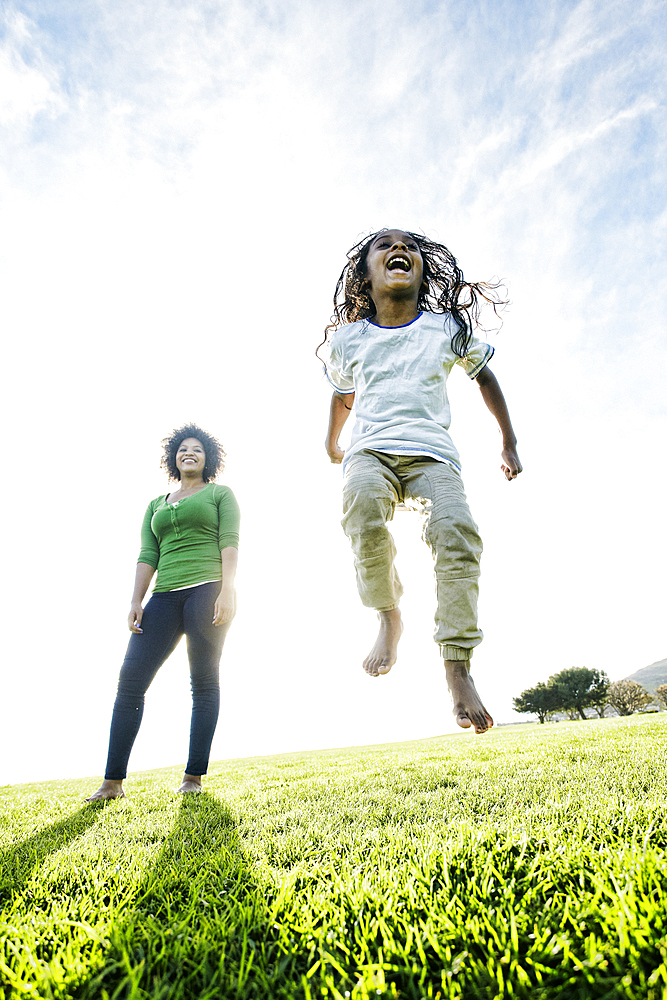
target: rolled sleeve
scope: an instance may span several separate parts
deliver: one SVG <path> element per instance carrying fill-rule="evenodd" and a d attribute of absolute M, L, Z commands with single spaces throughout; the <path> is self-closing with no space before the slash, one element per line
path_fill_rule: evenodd
<path fill-rule="evenodd" d="M 159 542 L 152 529 L 151 523 L 154 512 L 154 502 L 151 502 L 148 506 L 144 516 L 141 531 L 141 549 L 137 561 L 146 563 L 157 569 L 159 558 Z"/>
<path fill-rule="evenodd" d="M 465 356 L 461 358 L 457 358 L 456 363 L 462 367 L 469 378 L 475 379 L 486 366 L 493 356 L 495 350 L 491 345 L 473 338 L 472 344 Z"/>
<path fill-rule="evenodd" d="M 229 488 L 224 488 L 217 499 L 219 516 L 218 525 L 218 544 L 220 551 L 228 547 L 233 547 L 238 549 L 239 545 L 240 511 L 239 506 L 233 493 Z"/>

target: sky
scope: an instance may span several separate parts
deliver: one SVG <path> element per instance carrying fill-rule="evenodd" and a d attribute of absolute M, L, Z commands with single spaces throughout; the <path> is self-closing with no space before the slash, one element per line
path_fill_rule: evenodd
<path fill-rule="evenodd" d="M 102 774 L 115 686 L 128 637 L 126 624 L 143 513 L 149 500 L 167 490 L 159 443 L 175 426 L 193 420 L 220 438 L 228 455 L 223 481 L 233 489 L 243 510 L 237 614 L 222 657 L 222 710 L 211 759 L 404 740 L 454 732 L 442 663 L 432 639 L 435 604 L 432 564 L 416 513 L 398 512 L 392 524 L 405 591 L 399 660 L 389 676 L 371 680 L 360 667 L 375 638 L 376 617 L 357 600 L 351 554 L 340 526 L 341 468 L 329 464 L 323 445 L 330 395 L 314 352 L 331 313 L 333 291 L 347 251 L 364 233 L 386 226 L 417 230 L 448 245 L 470 280 L 503 279 L 510 300 L 501 329 L 487 334 L 496 351 L 492 365 L 509 403 L 525 472 L 510 484 L 500 474 L 500 436 L 475 384 L 458 371 L 451 376 L 452 435 L 461 454 L 468 499 L 484 540 L 479 617 L 486 637 L 473 658 L 473 677 L 496 722 L 516 721 L 511 698 L 560 669 L 586 665 L 618 679 L 667 655 L 665 607 L 665 248 L 667 169 L 665 118 L 667 5 L 649 0 L 377 2 L 213 0 L 11 0 L 2 7 L 0 45 L 1 319 L 7 342 L 3 400 L 7 475 L 2 493 L 4 566 L 3 687 L 0 783 Z M 186 651 L 180 647 L 154 681 L 130 766 L 134 770 L 185 763 L 190 706 Z"/>

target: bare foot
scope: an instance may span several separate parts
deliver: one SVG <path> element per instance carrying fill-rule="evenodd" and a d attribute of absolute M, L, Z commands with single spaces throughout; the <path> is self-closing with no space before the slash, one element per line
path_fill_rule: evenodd
<path fill-rule="evenodd" d="M 363 663 L 364 670 L 371 676 L 376 676 L 388 673 L 397 659 L 397 646 L 403 630 L 400 612 L 398 608 L 388 611 L 377 612 L 380 622 L 380 627 L 377 639 L 373 648 Z"/>
<path fill-rule="evenodd" d="M 196 776 L 185 773 L 182 783 L 178 790 L 178 794 L 193 793 L 201 793 L 203 789 L 202 788 L 201 776 Z"/>
<path fill-rule="evenodd" d="M 97 791 L 85 799 L 86 802 L 103 801 L 125 797 L 125 793 L 122 787 L 122 780 L 116 780 L 104 779 L 103 783 Z"/>
<path fill-rule="evenodd" d="M 483 733 L 493 726 L 493 720 L 485 708 L 477 692 L 473 681 L 468 670 L 468 661 L 445 660 L 445 665 L 447 681 L 453 701 L 456 721 L 460 727 L 466 729 L 472 726 L 477 734 Z"/>

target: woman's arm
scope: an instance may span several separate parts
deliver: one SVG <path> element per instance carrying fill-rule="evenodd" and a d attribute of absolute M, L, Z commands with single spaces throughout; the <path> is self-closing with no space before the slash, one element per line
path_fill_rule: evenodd
<path fill-rule="evenodd" d="M 136 571 L 134 591 L 131 603 L 131 608 L 128 617 L 128 625 L 131 631 L 135 633 L 142 633 L 143 630 L 139 627 L 143 616 L 143 611 L 142 602 L 153 576 L 155 572 L 155 568 L 149 564 L 141 561 L 137 563 Z"/>
<path fill-rule="evenodd" d="M 236 596 L 234 584 L 238 558 L 238 550 L 232 546 L 227 546 L 221 552 L 222 576 L 220 592 L 214 606 L 213 624 L 217 626 L 229 622 L 234 618 L 236 611 Z"/>
<path fill-rule="evenodd" d="M 494 374 L 486 366 L 476 378 L 484 401 L 487 407 L 497 420 L 502 436 L 503 446 L 501 455 L 502 461 L 501 469 L 507 480 L 513 480 L 523 469 L 516 450 L 517 441 L 512 426 L 507 406 L 501 388 Z"/>
<path fill-rule="evenodd" d="M 325 445 L 326 450 L 332 463 L 337 464 L 342 462 L 344 453 L 338 444 L 340 434 L 348 418 L 354 402 L 355 393 L 342 394 L 334 392 L 331 402 L 329 423 Z"/>

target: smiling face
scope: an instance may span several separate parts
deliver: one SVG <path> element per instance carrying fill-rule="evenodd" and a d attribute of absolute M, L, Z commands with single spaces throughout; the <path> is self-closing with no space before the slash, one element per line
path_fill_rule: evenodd
<path fill-rule="evenodd" d="M 370 246 L 366 261 L 366 275 L 370 285 L 371 296 L 378 306 L 378 297 L 387 296 L 396 299 L 412 299 L 417 300 L 423 279 L 423 259 L 416 241 L 408 233 L 398 230 L 387 230 L 377 235 Z"/>
<path fill-rule="evenodd" d="M 204 448 L 201 442 L 195 438 L 187 438 L 182 441 L 177 450 L 175 459 L 177 468 L 182 477 L 185 472 L 189 477 L 194 473 L 202 477 L 206 463 L 206 456 Z"/>

